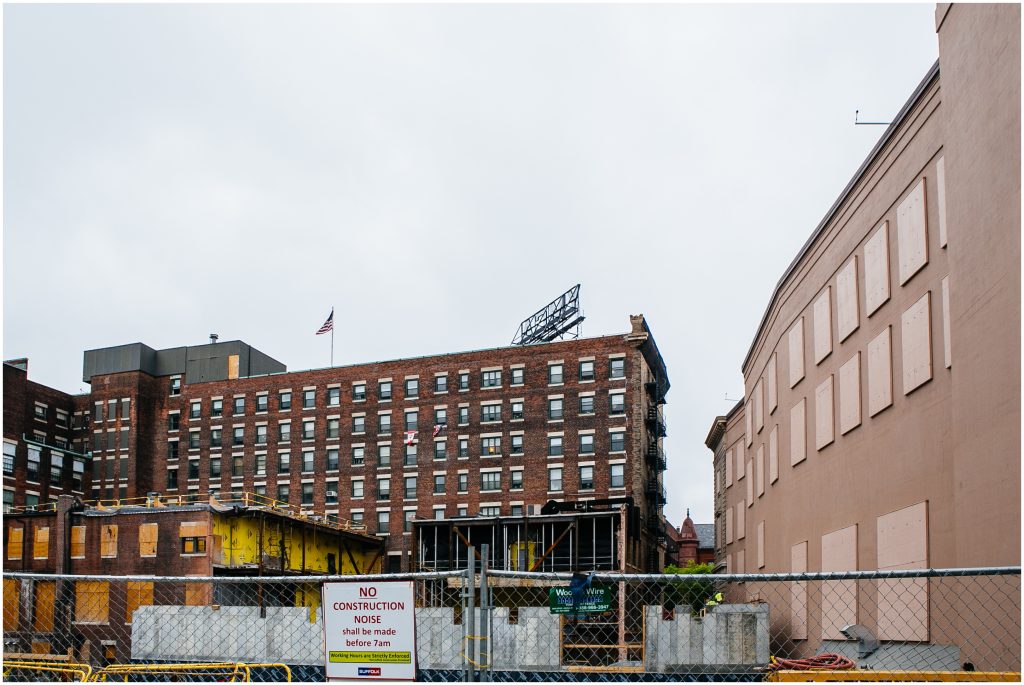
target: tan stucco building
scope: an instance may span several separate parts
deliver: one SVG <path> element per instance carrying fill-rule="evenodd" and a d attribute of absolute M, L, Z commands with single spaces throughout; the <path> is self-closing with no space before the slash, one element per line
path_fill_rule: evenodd
<path fill-rule="evenodd" d="M 1020 302 L 1020 84 L 1020 6 L 944 4 L 936 7 L 939 58 L 780 279 L 743 364 L 745 399 L 713 424 L 706 443 L 714 453 L 717 563 L 739 573 L 1013 565 L 1020 564 Z"/>

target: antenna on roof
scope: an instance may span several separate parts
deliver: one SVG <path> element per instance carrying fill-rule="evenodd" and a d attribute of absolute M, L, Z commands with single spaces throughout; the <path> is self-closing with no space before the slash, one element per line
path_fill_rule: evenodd
<path fill-rule="evenodd" d="M 512 345 L 526 345 L 553 341 L 557 338 L 564 338 L 567 334 L 575 339 L 579 337 L 584 317 L 579 302 L 580 284 L 577 284 L 528 318 L 522 321 L 512 341 Z"/>
<path fill-rule="evenodd" d="M 863 122 L 859 121 L 859 110 L 855 110 L 855 125 L 890 125 L 892 122 L 871 122 L 867 121 Z"/>
<path fill-rule="evenodd" d="M 740 401 L 742 400 L 729 398 L 727 393 L 723 396 L 723 401 L 736 402 Z"/>

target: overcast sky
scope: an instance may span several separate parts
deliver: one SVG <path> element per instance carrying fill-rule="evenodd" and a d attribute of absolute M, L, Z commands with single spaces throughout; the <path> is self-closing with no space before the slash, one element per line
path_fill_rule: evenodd
<path fill-rule="evenodd" d="M 645 314 L 669 368 L 667 516 L 678 525 L 689 505 L 697 522 L 712 520 L 711 454 L 703 442 L 713 419 L 743 394 L 740 366 L 776 282 L 883 131 L 883 127 L 852 125 L 856 108 L 866 119 L 889 121 L 938 57 L 932 4 L 843 6 L 462 6 L 172 6 L 4 5 L 4 138 L 4 358 L 29 356 L 31 379 L 71 392 L 81 391 L 82 350 L 137 341 L 157 348 L 206 343 L 209 332 L 244 340 L 296 370 L 328 366 L 330 338 L 313 334 L 336 306 L 336 363 L 352 363 L 506 345 L 522 319 L 579 281 L 588 336 L 627 332 L 629 314 Z"/>

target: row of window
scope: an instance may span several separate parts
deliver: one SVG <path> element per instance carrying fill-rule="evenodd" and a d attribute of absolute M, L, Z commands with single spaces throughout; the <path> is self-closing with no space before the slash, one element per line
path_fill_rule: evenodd
<path fill-rule="evenodd" d="M 112 399 L 105 401 L 94 401 L 93 421 L 98 423 L 104 421 L 104 417 L 109 421 L 114 421 L 118 415 L 118 406 L 120 403 L 120 418 L 123 420 L 128 420 L 130 415 L 130 398 L 124 398 L 120 399 Z M 103 411 L 106 404 L 106 412 Z"/>
<path fill-rule="evenodd" d="M 73 489 L 81 490 L 83 485 L 83 476 L 85 468 L 84 462 L 78 459 L 70 459 L 66 464 L 64 455 L 57 452 L 51 452 L 49 458 L 49 479 L 52 485 L 58 486 L 62 480 L 63 474 L 67 465 L 71 465 L 72 473 Z M 35 445 L 27 445 L 26 476 L 27 481 L 36 483 L 40 482 L 42 455 L 42 449 Z M 13 476 L 16 452 L 16 444 L 4 441 L 3 446 L 3 473 L 7 476 Z"/>

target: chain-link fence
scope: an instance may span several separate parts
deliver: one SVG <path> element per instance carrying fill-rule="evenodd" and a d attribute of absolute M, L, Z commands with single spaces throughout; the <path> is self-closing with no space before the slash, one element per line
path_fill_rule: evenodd
<path fill-rule="evenodd" d="M 726 680 L 849 679 L 944 678 L 989 680 L 1012 677 L 1020 671 L 1020 568 L 757 575 L 683 575 L 547 574 L 488 570 L 479 566 L 471 570 L 378 576 L 177 578 L 4 574 L 4 676 L 11 680 L 268 681 L 324 679 L 324 624 L 320 605 L 324 581 L 414 581 L 418 680 Z"/>

